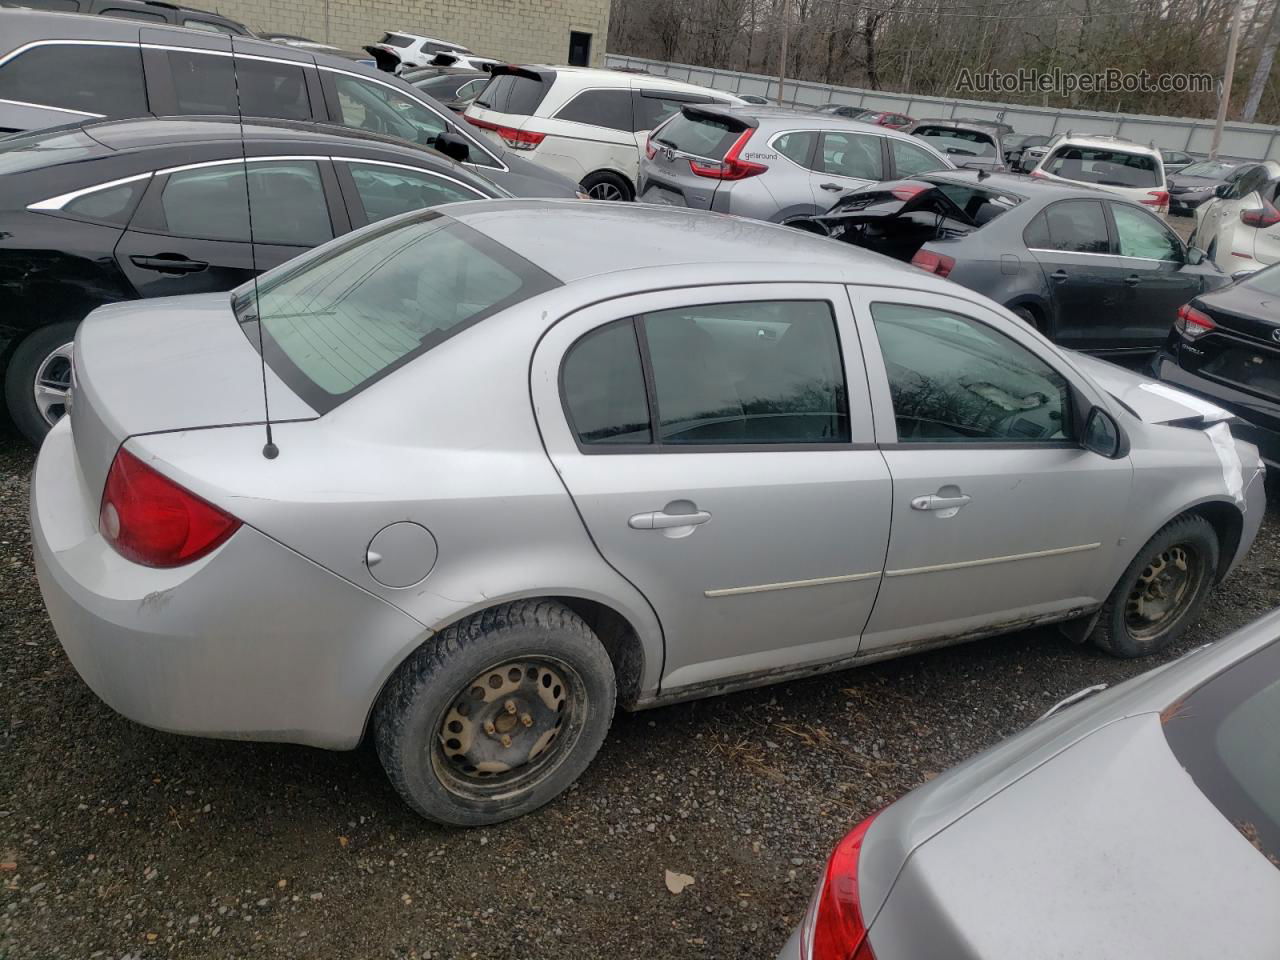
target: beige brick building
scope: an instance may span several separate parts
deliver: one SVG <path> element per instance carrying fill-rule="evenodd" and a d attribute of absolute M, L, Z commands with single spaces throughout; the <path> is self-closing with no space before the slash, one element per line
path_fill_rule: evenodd
<path fill-rule="evenodd" d="M 516 62 L 562 64 L 569 60 L 570 32 L 590 34 L 590 65 L 603 66 L 610 0 L 202 0 L 185 0 L 190 5 L 214 10 L 245 23 L 253 30 L 295 33 L 353 50 L 378 40 L 386 30 L 396 30 L 443 38 L 467 46 L 476 53 Z"/>

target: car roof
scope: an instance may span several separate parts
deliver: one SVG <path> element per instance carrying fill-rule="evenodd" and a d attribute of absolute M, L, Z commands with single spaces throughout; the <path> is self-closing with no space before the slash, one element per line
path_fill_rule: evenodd
<path fill-rule="evenodd" d="M 950 285 L 908 265 L 850 245 L 777 224 L 702 211 L 637 204 L 606 203 L 601 201 L 519 199 L 451 204 L 446 214 L 492 239 L 565 283 L 603 275 L 666 267 L 751 265 L 739 278 L 744 282 L 762 279 L 772 272 L 779 279 L 790 268 L 829 268 L 831 282 L 852 282 L 858 272 L 881 283 L 899 280 L 902 286 L 943 289 Z M 618 237 L 617 242 L 601 242 L 600 237 Z"/>
<path fill-rule="evenodd" d="M 921 126 L 925 125 L 958 129 L 976 129 L 985 132 L 999 134 L 1000 126 L 994 122 L 990 123 L 975 121 L 961 120 L 949 118 L 923 118 L 915 121 L 914 126 Z"/>
<path fill-rule="evenodd" d="M 957 169 L 924 173 L 914 178 L 902 178 L 926 181 L 940 180 L 977 186 L 987 189 L 1004 190 L 1028 199 L 1049 202 L 1064 199 L 1105 199 L 1123 201 L 1123 198 L 1091 186 L 1072 182 L 1052 180 L 1013 173 L 991 173 L 970 169 Z"/>
<path fill-rule="evenodd" d="M 794 125 L 798 123 L 809 126 L 865 132 L 888 137 L 914 141 L 914 138 L 902 131 L 832 114 L 791 110 L 783 107 L 749 104 L 712 104 L 699 103 L 690 105 L 702 113 L 720 113 L 732 117 L 747 117 L 762 125 Z"/>
<path fill-rule="evenodd" d="M 1072 135 L 1068 133 L 1055 146 L 1060 147 L 1065 145 L 1091 147 L 1155 156 L 1160 156 L 1160 150 L 1153 146 L 1141 144 L 1122 138 L 1103 135 Z"/>
<path fill-rule="evenodd" d="M 624 88 L 636 87 L 641 88 L 651 87 L 704 94 L 711 93 L 728 98 L 737 98 L 732 92 L 677 80 L 661 75 L 600 68 L 539 64 L 529 64 L 531 69 L 550 72 L 559 77 L 570 77 L 576 82 Z"/>
<path fill-rule="evenodd" d="M 123 31 L 111 31 L 136 40 L 139 28 L 152 27 L 162 29 L 183 29 L 209 36 L 209 32 L 184 27 L 176 23 L 147 22 L 134 19 L 97 14 L 15 7 L 0 7 L 0 15 L 32 18 L 31 23 L 39 22 L 35 18 L 52 18 L 49 23 L 55 25 L 54 29 L 65 29 L 70 22 L 85 21 L 105 24 L 104 29 L 110 30 L 114 27 L 124 27 Z M 156 7 L 199 16 L 227 23 L 245 31 L 244 36 L 237 36 L 237 40 L 262 40 L 251 33 L 246 25 L 228 16 L 206 9 L 152 0 L 122 0 L 120 7 L 140 10 Z M 9 44 L 0 44 L 0 49 L 8 48 Z"/>

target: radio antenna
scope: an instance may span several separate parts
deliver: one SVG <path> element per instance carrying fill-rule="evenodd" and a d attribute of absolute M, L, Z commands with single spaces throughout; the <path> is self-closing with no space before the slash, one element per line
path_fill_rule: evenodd
<path fill-rule="evenodd" d="M 238 59 L 235 54 L 233 41 L 232 54 L 233 78 L 235 84 L 237 111 L 244 176 L 254 302 L 254 318 L 256 323 L 264 408 L 266 442 L 261 452 L 265 459 L 272 460 L 278 457 L 279 449 L 273 441 L 272 426 L 270 414 L 263 335 L 263 322 L 259 294 L 250 182 L 242 103 L 238 72 Z"/>

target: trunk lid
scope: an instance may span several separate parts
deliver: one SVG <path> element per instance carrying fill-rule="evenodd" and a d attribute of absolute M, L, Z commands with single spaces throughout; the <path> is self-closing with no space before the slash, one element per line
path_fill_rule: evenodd
<path fill-rule="evenodd" d="M 264 423 L 263 368 L 255 345 L 234 317 L 228 292 L 213 294 L 122 303 L 98 308 L 81 324 L 76 337 L 71 423 L 81 467 L 92 490 L 101 488 L 119 445 L 130 436 L 228 425 Z M 273 421 L 312 419 L 318 414 L 280 381 L 268 366 L 266 375 Z"/>
<path fill-rule="evenodd" d="M 639 199 L 648 203 L 712 210 L 716 193 L 731 181 L 694 173 L 694 164 L 700 164 L 712 168 L 718 167 L 739 138 L 747 131 L 759 127 L 755 119 L 717 110 L 687 106 L 650 134 L 640 166 Z"/>
<path fill-rule="evenodd" d="M 1180 353 L 1180 364 L 1187 370 L 1251 393 L 1271 398 L 1280 397 L 1280 298 L 1254 286 L 1247 279 L 1192 302 L 1194 306 L 1208 315 L 1216 325 L 1215 329 L 1195 341 L 1193 347 L 1184 346 Z"/>

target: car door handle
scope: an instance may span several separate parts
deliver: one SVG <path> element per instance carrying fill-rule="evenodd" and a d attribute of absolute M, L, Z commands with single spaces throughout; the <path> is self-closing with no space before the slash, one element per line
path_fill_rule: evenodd
<path fill-rule="evenodd" d="M 132 263 L 140 268 L 175 274 L 185 274 L 205 270 L 208 266 L 208 262 L 193 260 L 182 256 L 174 255 L 142 256 L 136 255 L 130 257 Z"/>
<path fill-rule="evenodd" d="M 824 183 L 820 185 L 821 189 L 829 191 L 842 191 L 846 188 L 838 184 L 832 183 Z"/>
<path fill-rule="evenodd" d="M 938 511 L 952 509 L 957 509 L 971 502 L 971 497 L 967 495 L 962 495 L 951 497 L 946 497 L 935 495 L 928 495 L 912 499 L 910 504 L 913 509 L 921 511 Z"/>
<path fill-rule="evenodd" d="M 1124 279 L 1124 283 L 1129 286 L 1135 286 L 1141 282 L 1141 278 L 1137 274 L 1128 276 Z"/>
<path fill-rule="evenodd" d="M 657 529 L 668 529 L 677 527 L 698 525 L 708 522 L 711 518 L 711 513 L 704 511 L 699 511 L 689 514 L 670 514 L 663 511 L 653 511 L 637 514 L 629 518 L 628 524 L 631 528 L 640 530 Z"/>
<path fill-rule="evenodd" d="M 1049 276 L 1056 282 L 1060 282 L 1065 281 L 1068 277 L 1066 270 L 1058 269 Z"/>

